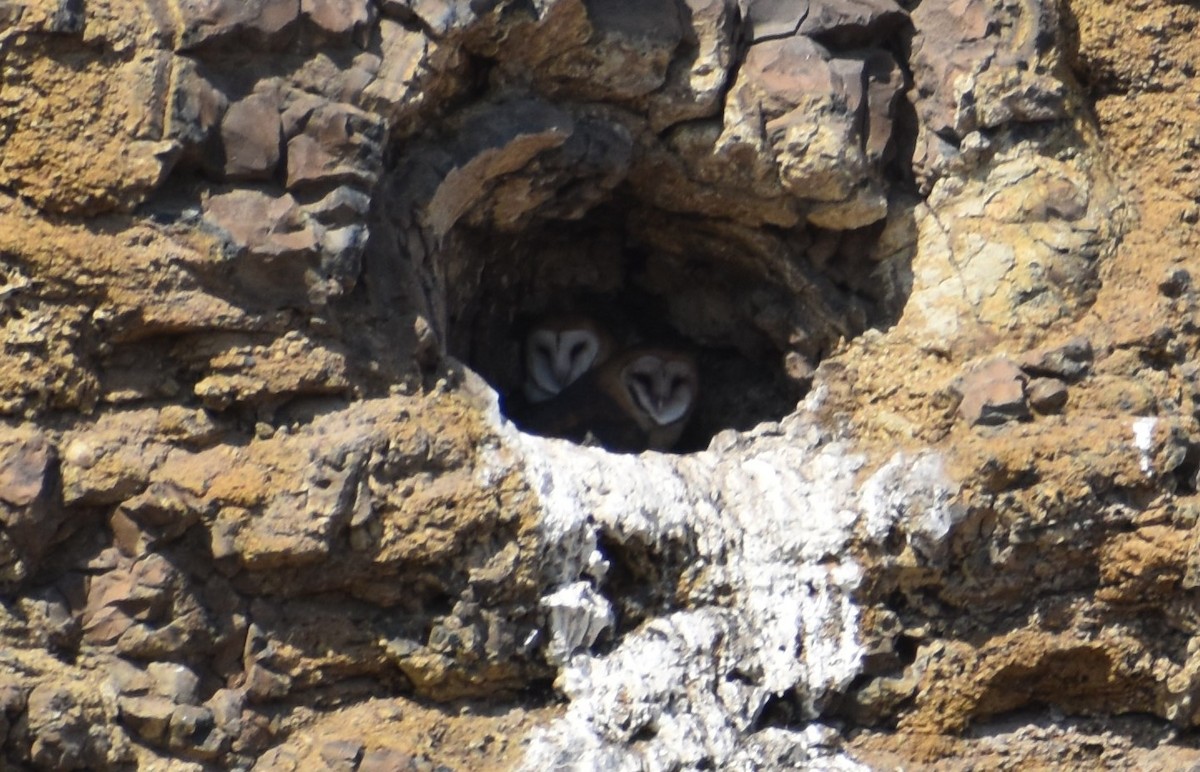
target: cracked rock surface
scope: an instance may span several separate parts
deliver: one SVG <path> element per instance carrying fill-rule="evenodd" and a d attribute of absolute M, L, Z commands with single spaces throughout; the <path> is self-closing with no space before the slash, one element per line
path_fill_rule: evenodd
<path fill-rule="evenodd" d="M 20 0 L 0 3 L 0 767 L 18 769 L 561 769 L 1186 768 L 1199 763 L 1200 315 L 1200 174 L 1195 167 L 1200 8 L 1173 2 L 930 0 L 345 0 Z M 624 322 L 625 339 L 663 335 L 697 354 L 703 398 L 677 452 L 633 455 L 524 433 L 507 416 L 520 387 L 522 325 L 571 303 Z"/>

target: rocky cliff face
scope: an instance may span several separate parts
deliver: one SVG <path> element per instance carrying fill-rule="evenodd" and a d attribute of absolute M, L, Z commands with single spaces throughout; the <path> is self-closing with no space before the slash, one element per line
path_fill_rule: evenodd
<path fill-rule="evenodd" d="M 1200 761 L 1188 738 L 1198 719 L 1197 492 L 1200 465 L 1200 320 L 1194 283 L 1200 179 L 1195 163 L 1200 10 L 1188 4 L 958 0 L 251 0 L 26 0 L 0 4 L 0 758 L 11 769 L 753 769 L 1056 764 L 1175 768 Z M 696 356 L 702 396 L 675 453 L 624 454 L 520 431 L 521 333 L 544 313 L 600 312 L 631 336 L 666 336 Z"/>

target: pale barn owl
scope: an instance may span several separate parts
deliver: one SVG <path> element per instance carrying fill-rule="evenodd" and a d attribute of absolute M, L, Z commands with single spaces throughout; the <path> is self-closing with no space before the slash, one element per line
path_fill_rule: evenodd
<path fill-rule="evenodd" d="M 604 362 L 611 353 L 613 346 L 611 336 L 590 318 L 578 315 L 548 317 L 533 326 L 526 338 L 524 354 L 525 374 L 523 389 L 526 400 L 533 405 L 552 398 L 591 369 Z"/>

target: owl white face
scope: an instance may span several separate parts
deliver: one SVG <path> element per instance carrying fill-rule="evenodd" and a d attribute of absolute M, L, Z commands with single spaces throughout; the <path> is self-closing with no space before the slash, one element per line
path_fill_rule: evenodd
<path fill-rule="evenodd" d="M 697 389 L 698 378 L 695 366 L 689 359 L 664 354 L 649 353 L 636 357 L 623 371 L 622 380 L 635 405 L 642 410 L 659 426 L 666 426 L 687 417 L 693 407 Z"/>
<path fill-rule="evenodd" d="M 604 352 L 601 338 L 595 330 L 582 326 L 554 328 L 545 327 L 534 329 L 527 338 L 525 357 L 526 374 L 525 395 L 531 403 L 541 402 L 552 398 L 598 363 Z"/>

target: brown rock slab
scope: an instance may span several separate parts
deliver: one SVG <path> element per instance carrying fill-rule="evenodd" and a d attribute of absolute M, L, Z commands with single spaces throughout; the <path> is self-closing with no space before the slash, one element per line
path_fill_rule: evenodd
<path fill-rule="evenodd" d="M 1094 355 L 1090 341 L 1084 337 L 1077 337 L 1062 345 L 1028 353 L 1021 358 L 1020 363 L 1021 368 L 1031 375 L 1061 379 L 1068 382 L 1077 381 L 1089 372 Z"/>
<path fill-rule="evenodd" d="M 121 722 L 128 727 L 139 737 L 149 743 L 158 744 L 165 740 L 172 714 L 176 706 L 169 698 L 155 695 L 136 697 L 123 697 L 118 700 Z"/>
<path fill-rule="evenodd" d="M 1027 388 L 1030 405 L 1036 410 L 1043 413 L 1051 413 L 1059 411 L 1066 403 L 1068 399 L 1068 386 L 1063 381 L 1055 378 L 1033 378 Z"/>
<path fill-rule="evenodd" d="M 195 704 L 199 693 L 200 679 L 191 669 L 184 665 L 178 663 L 164 662 L 153 662 L 147 665 L 147 672 L 154 682 L 155 692 L 178 704 Z"/>
<path fill-rule="evenodd" d="M 108 664 L 107 669 L 109 685 L 119 694 L 123 696 L 144 696 L 150 693 L 154 686 L 154 680 L 147 671 L 119 657 L 114 657 Z"/>
<path fill-rule="evenodd" d="M 1026 376 L 1014 362 L 1006 358 L 996 358 L 977 366 L 962 378 L 960 389 L 963 397 L 959 407 L 960 415 L 971 424 L 997 425 L 1016 419 L 1024 418 L 1029 415 L 1025 391 Z"/>
<path fill-rule="evenodd" d="M 326 768 L 338 772 L 354 772 L 363 753 L 363 744 L 355 740 L 332 740 L 323 744 L 319 750 L 320 757 L 328 766 Z"/>
<path fill-rule="evenodd" d="M 228 97 L 202 74 L 197 63 L 181 56 L 175 64 L 175 82 L 168 107 L 165 131 L 167 137 L 192 146 L 198 146 L 205 142 L 220 123 L 228 104 Z"/>
<path fill-rule="evenodd" d="M 810 0 L 808 11 L 798 29 L 799 34 L 817 38 L 829 45 L 842 48 L 879 43 L 906 21 L 909 15 L 895 0 Z"/>
<path fill-rule="evenodd" d="M 403 772 L 416 767 L 413 757 L 396 749 L 381 748 L 368 751 L 364 754 L 358 768 L 358 772 Z"/>
<path fill-rule="evenodd" d="M 239 189 L 211 196 L 205 206 L 205 216 L 214 225 L 226 232 L 235 246 L 253 253 L 275 257 L 297 257 L 313 253 L 318 245 L 317 237 L 298 203 L 289 193 L 275 196 L 256 190 Z"/>
<path fill-rule="evenodd" d="M 0 563 L 6 564 L 2 572 L 5 581 L 18 582 L 37 567 L 41 559 L 53 545 L 70 535 L 70 512 L 57 502 L 58 458 L 56 450 L 42 434 L 19 431 L 6 435 L 0 435 L 0 524 L 3 528 L 3 539 L 0 543 Z"/>
<path fill-rule="evenodd" d="M 805 36 L 763 40 L 751 46 L 727 98 L 723 133 L 719 144 L 724 152 L 753 154 L 765 171 L 772 168 L 782 186 L 799 204 L 808 204 L 807 220 L 818 227 L 833 230 L 851 230 L 879 221 L 887 214 L 887 202 L 879 165 L 890 142 L 892 113 L 904 81 L 898 68 L 888 64 L 889 54 L 873 51 L 871 57 L 841 57 Z M 861 119 L 869 97 L 872 107 L 869 121 Z M 755 185 L 755 191 L 769 190 L 769 186 Z"/>
<path fill-rule="evenodd" d="M 385 135 L 384 127 L 377 117 L 349 105 L 325 102 L 313 110 L 301 121 L 301 132 L 289 140 L 287 148 L 287 187 L 291 189 L 314 185 L 333 187 L 346 182 L 368 190 L 374 185 L 382 169 L 382 145 Z"/>
<path fill-rule="evenodd" d="M 180 0 L 177 11 L 181 25 L 180 44 L 183 49 L 200 48 L 241 38 L 264 42 L 283 35 L 300 15 L 300 0 Z"/>
<path fill-rule="evenodd" d="M 179 144 L 159 137 L 136 139 L 132 135 L 145 132 L 131 122 L 131 104 L 152 113 L 165 107 L 166 88 L 159 59 L 148 57 L 118 65 L 91 48 L 82 46 L 68 56 L 39 54 L 43 49 L 36 45 L 6 46 L 5 62 L 0 81 L 6 111 L 3 118 L 4 151 L 0 156 L 0 185 L 42 210 L 84 216 L 111 211 L 128 211 L 140 204 L 160 184 L 178 156 Z"/>
<path fill-rule="evenodd" d="M 790 37 L 796 33 L 801 23 L 809 13 L 810 0 L 738 0 L 738 5 L 752 41 L 758 41 L 768 38 Z"/>
<path fill-rule="evenodd" d="M 110 520 L 118 539 L 118 543 L 126 553 L 135 556 L 146 550 L 138 549 L 131 551 L 126 542 L 133 537 L 137 543 L 152 546 L 162 541 L 169 541 L 177 538 L 198 521 L 207 508 L 202 500 L 171 482 L 163 481 L 151 483 L 146 490 L 122 503 Z"/>
<path fill-rule="evenodd" d="M 210 760 L 217 757 L 228 744 L 228 737 L 216 727 L 212 712 L 206 707 L 187 705 L 175 706 L 170 718 L 167 743 L 169 748 L 193 758 Z"/>
<path fill-rule="evenodd" d="M 948 136 L 963 138 L 973 132 L 1012 123 L 1056 121 L 1067 117 L 1067 87 L 1051 69 L 1058 21 L 1051 3 L 1025 2 L 1012 11 L 997 4 L 959 0 L 936 0 L 922 3 L 911 12 L 915 31 L 911 61 L 915 95 L 914 102 L 923 125 L 916 156 L 917 170 L 934 177 L 943 172 L 960 151 L 953 143 L 945 143 Z"/>
<path fill-rule="evenodd" d="M 237 689 L 224 688 L 216 691 L 213 695 L 205 704 L 212 712 L 217 726 L 225 730 L 227 734 L 236 735 L 240 730 L 240 724 L 246 701 L 244 691 Z"/>
<path fill-rule="evenodd" d="M 731 0 L 685 0 L 685 11 L 683 15 L 685 45 L 695 46 L 696 54 L 688 61 L 676 60 L 668 70 L 666 83 L 648 99 L 649 115 L 652 128 L 656 133 L 678 122 L 719 114 L 721 97 L 727 84 L 736 55 L 733 44 L 737 26 L 736 3 Z"/>
<path fill-rule="evenodd" d="M 225 155 L 224 174 L 228 179 L 270 179 L 274 174 L 281 157 L 282 137 L 281 107 L 277 92 L 252 94 L 229 106 L 221 122 L 221 137 Z"/>
<path fill-rule="evenodd" d="M 375 5 L 369 0 L 301 0 L 301 13 L 307 17 L 322 30 L 335 36 L 347 36 L 367 28 L 374 19 Z"/>
<path fill-rule="evenodd" d="M 0 449 L 0 501 L 19 507 L 29 506 L 43 493 L 50 464 L 54 458 L 53 450 L 44 435 L 35 434 L 19 440 Z"/>
<path fill-rule="evenodd" d="M 88 724 L 73 694 L 65 689 L 45 683 L 34 688 L 29 696 L 26 711 L 26 718 L 33 740 L 30 749 L 31 759 L 39 768 L 65 770 L 87 767 L 87 756 Z"/>

